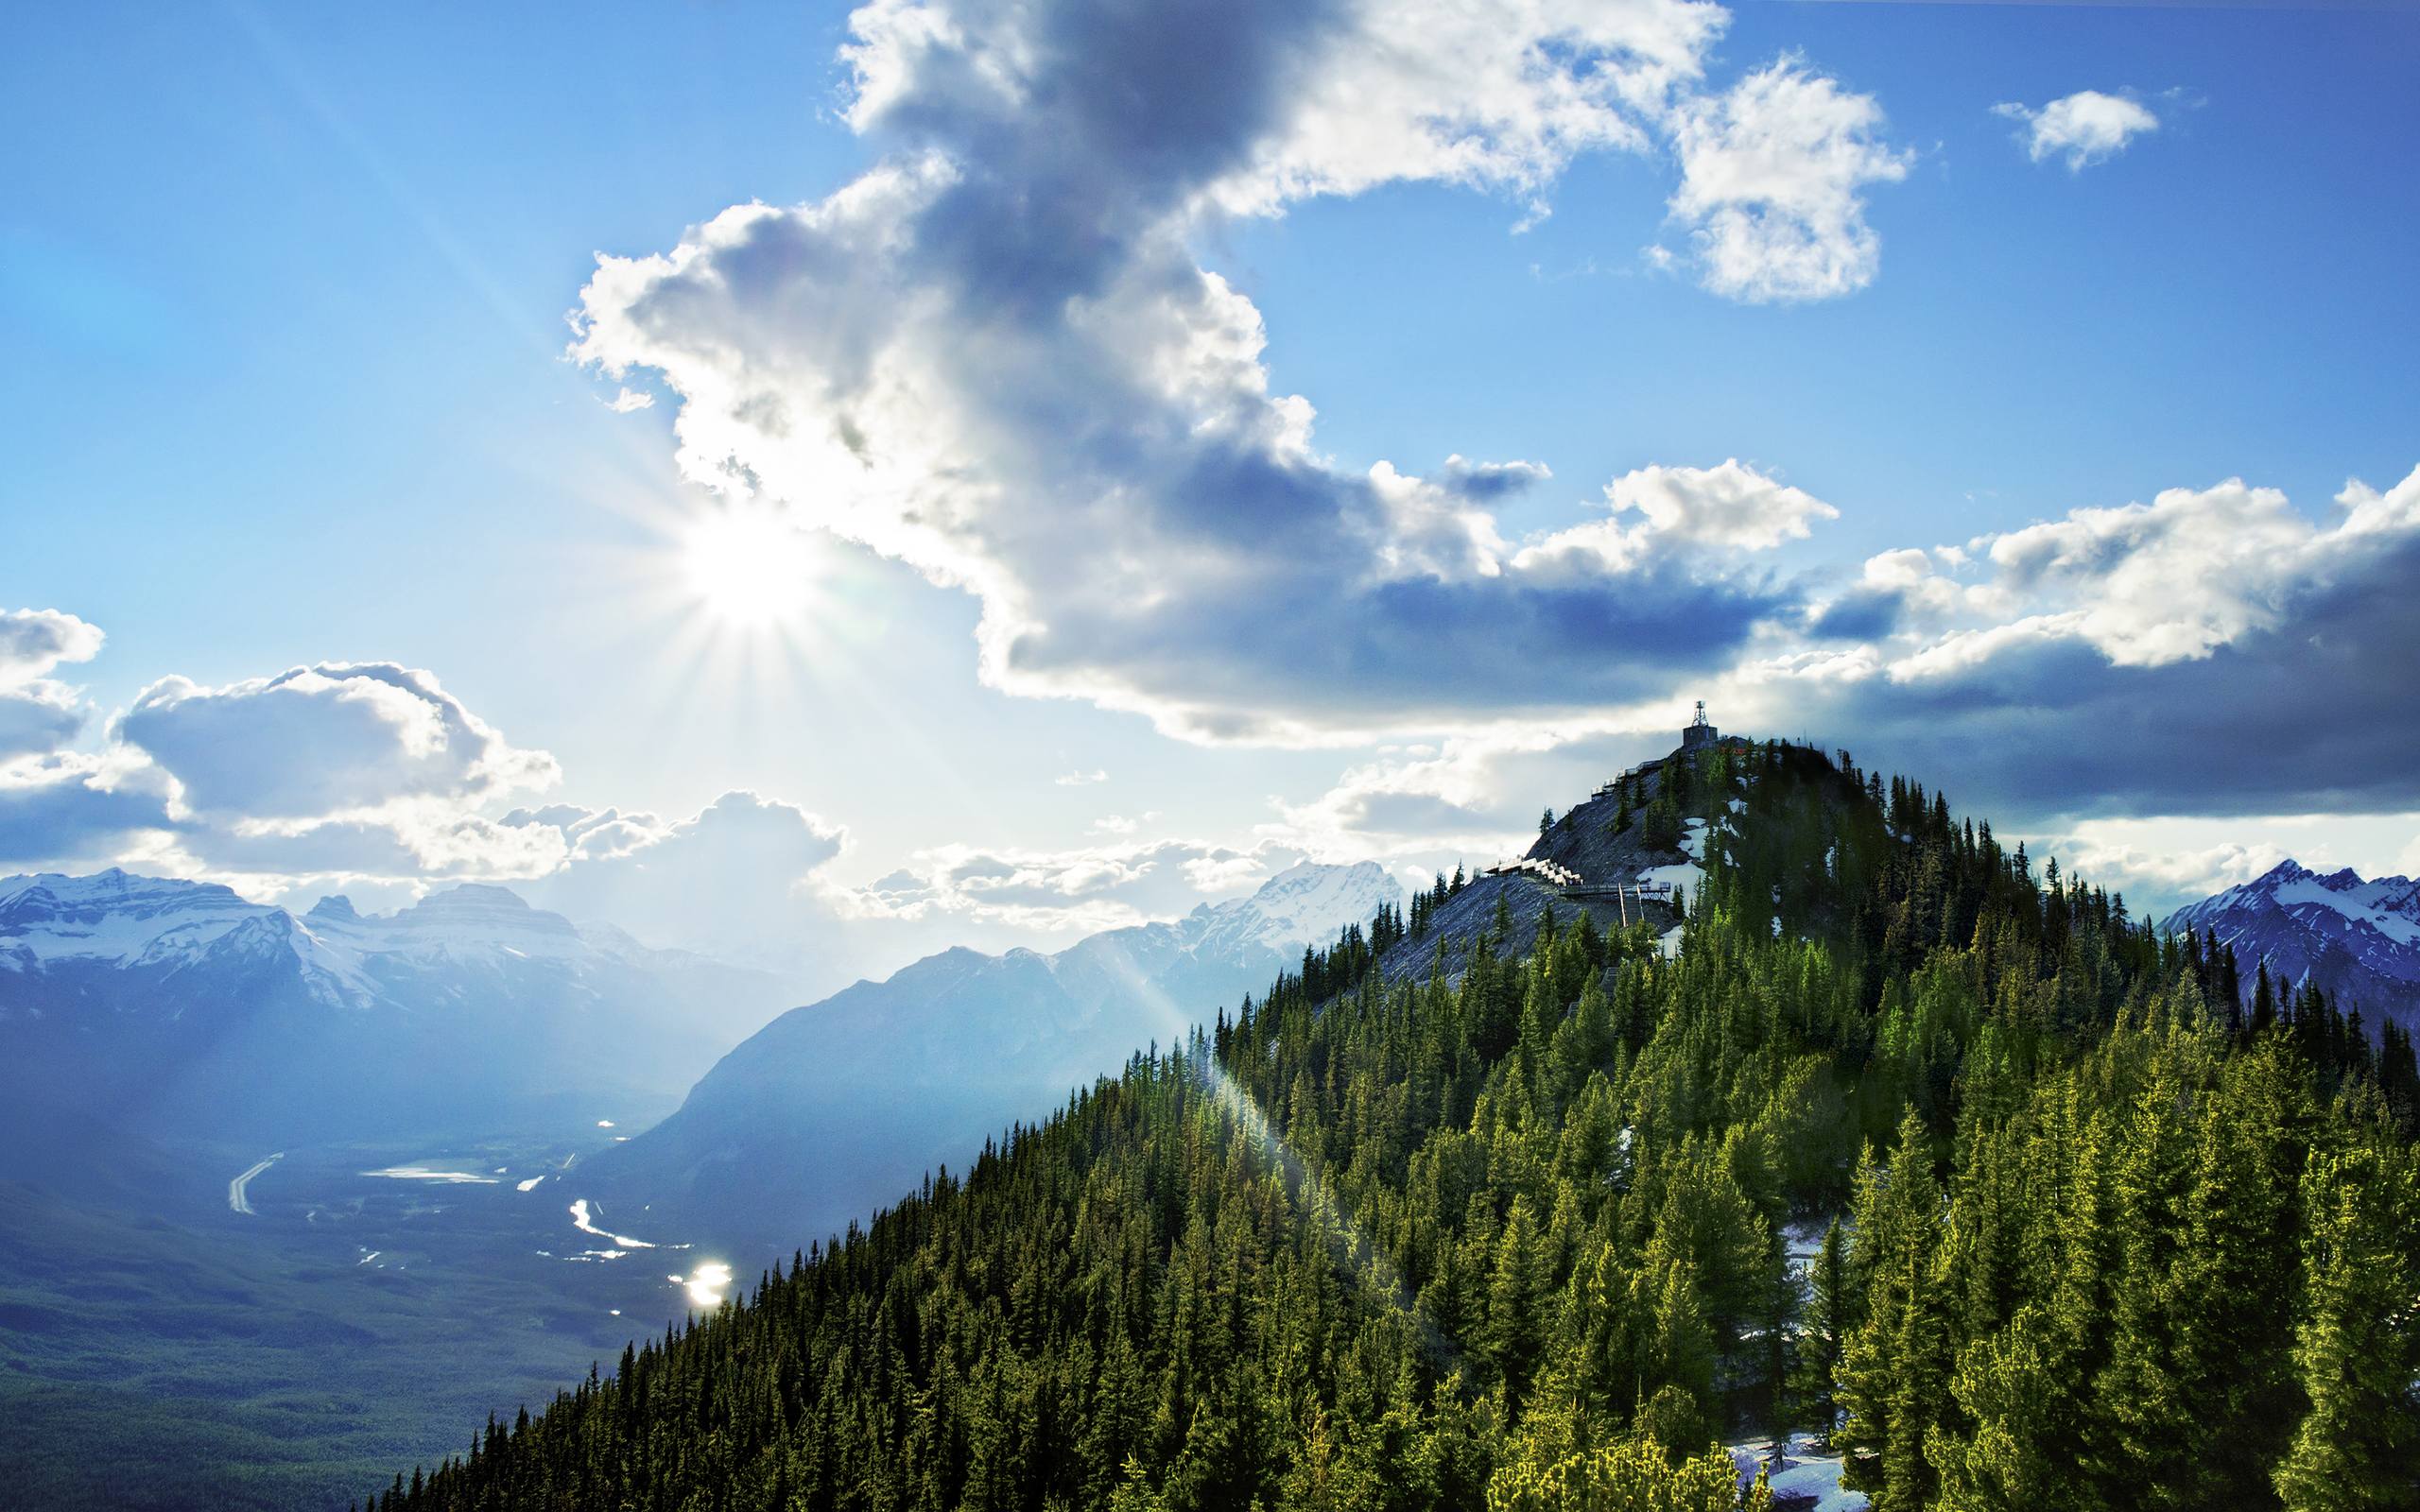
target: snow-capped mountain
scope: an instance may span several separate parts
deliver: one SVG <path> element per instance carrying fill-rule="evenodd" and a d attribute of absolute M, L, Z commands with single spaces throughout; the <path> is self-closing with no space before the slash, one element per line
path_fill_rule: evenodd
<path fill-rule="evenodd" d="M 2208 932 L 2235 950 L 2246 992 L 2252 989 L 2256 965 L 2265 961 L 2272 975 L 2297 984 L 2308 979 L 2335 995 L 2345 1008 L 2359 1007 L 2372 1023 L 2388 1015 L 2410 1027 L 2420 1022 L 2420 883 L 2398 875 L 2366 881 L 2349 868 L 2323 876 L 2289 859 L 2256 880 L 2217 894 L 2169 915 L 2167 929 Z"/>
<path fill-rule="evenodd" d="M 626 1214 L 644 1207 L 734 1240 L 795 1238 L 893 1198 L 934 1162 L 960 1160 L 981 1139 L 1118 1066 L 1151 1040 L 1169 1046 L 1191 1025 L 1298 965 L 1304 949 L 1403 901 L 1401 886 L 1376 864 L 1297 866 L 1272 878 L 1251 897 L 1201 907 L 1180 919 L 1103 932 L 1050 955 L 1018 949 L 994 956 L 961 948 L 924 958 L 882 982 L 862 981 L 817 1004 L 784 1014 L 723 1057 L 664 1123 L 591 1162 L 595 1195 Z"/>
<path fill-rule="evenodd" d="M 331 1006 L 364 1007 L 379 999 L 383 980 L 442 967 L 495 966 L 509 959 L 557 959 L 579 968 L 590 957 L 630 960 L 647 953 L 608 936 L 602 948 L 591 945 L 566 919 L 533 909 L 505 887 L 467 885 L 435 894 L 393 915 L 364 917 L 343 896 L 326 897 L 300 919 L 279 907 L 249 902 L 223 885 L 137 876 L 113 868 L 86 878 L 46 874 L 0 879 L 0 971 L 27 978 L 97 969 L 153 981 L 234 960 L 290 960 L 307 995 Z M 39 1005 L 12 1003 L 6 980 L 0 978 L 0 1014 Z M 161 1009 L 174 1014 L 184 1005 L 173 995 L 160 999 Z"/>
<path fill-rule="evenodd" d="M 1271 878 L 1248 898 L 1199 908 L 1184 923 L 1189 927 L 1199 924 L 1196 954 L 1228 954 L 1253 946 L 1298 953 L 1306 944 L 1329 942 L 1348 924 L 1367 925 L 1382 905 L 1400 905 L 1405 898 L 1402 886 L 1375 863 L 1331 867 L 1304 861 Z"/>
<path fill-rule="evenodd" d="M 0 1097 L 175 1133 L 383 1132 L 463 1119 L 509 1120 L 567 1097 L 672 1096 L 722 1049 L 784 1005 L 778 980 L 680 953 L 648 951 L 614 930 L 583 930 L 498 886 L 458 885 L 389 915 L 360 915 L 345 898 L 325 898 L 304 915 L 248 902 L 226 887 L 112 870 L 83 878 L 48 874 L 0 879 Z"/>

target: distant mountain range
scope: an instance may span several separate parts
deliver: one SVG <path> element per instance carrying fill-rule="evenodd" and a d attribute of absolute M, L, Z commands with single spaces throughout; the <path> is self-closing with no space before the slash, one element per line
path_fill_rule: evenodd
<path fill-rule="evenodd" d="M 2350 868 L 2321 875 L 2289 859 L 2255 881 L 2231 888 L 2170 914 L 2165 928 L 2210 933 L 2236 952 L 2244 990 L 2251 992 L 2258 964 L 2265 962 L 2273 977 L 2298 984 L 2308 979 L 2325 989 L 2346 1009 L 2358 1007 L 2373 1024 L 2389 1016 L 2408 1027 L 2420 1027 L 2420 883 L 2399 875 L 2366 881 Z"/>
<path fill-rule="evenodd" d="M 342 897 L 324 899 L 305 915 L 247 902 L 224 886 L 132 875 L 115 868 L 89 877 L 39 874 L 0 880 L 0 1120 L 38 1136 L 79 1126 L 145 1134 L 288 1141 L 510 1125 L 630 1096 L 666 1104 L 726 1046 L 784 1005 L 780 979 L 683 953 L 648 950 L 614 929 L 582 929 L 496 886 L 458 885 L 390 915 L 362 916 Z"/>
<path fill-rule="evenodd" d="M 1303 863 L 1272 878 L 1249 898 L 1201 907 L 1181 919 L 1106 931 L 1047 956 L 1026 949 L 992 956 L 961 947 L 923 959 L 881 982 L 862 981 L 819 1003 L 786 1012 L 722 1057 L 669 1119 L 584 1165 L 579 1194 L 597 1198 L 608 1225 L 632 1229 L 669 1223 L 737 1245 L 789 1248 L 897 1198 L 935 1163 L 961 1165 L 985 1137 L 1056 1105 L 1151 1041 L 1172 1045 L 1190 1025 L 1299 966 L 1304 949 L 1403 901 L 1403 888 L 1377 865 L 1326 866 Z"/>

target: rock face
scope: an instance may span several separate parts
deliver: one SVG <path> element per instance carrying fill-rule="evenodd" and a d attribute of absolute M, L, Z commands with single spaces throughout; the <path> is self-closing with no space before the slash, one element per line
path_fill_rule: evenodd
<path fill-rule="evenodd" d="M 1460 978 L 1480 936 L 1493 931 L 1500 899 L 1511 919 L 1511 930 L 1495 947 L 1498 954 L 1524 954 L 1536 936 L 1540 914 L 1550 909 L 1561 926 L 1575 923 L 1584 913 L 1602 931 L 1644 921 L 1660 936 L 1679 924 L 1679 915 L 1668 902 L 1635 896 L 1616 900 L 1602 890 L 1618 885 L 1676 884 L 1685 892 L 1700 875 L 1707 827 L 1700 820 L 1687 825 L 1676 846 L 1651 845 L 1641 815 L 1662 793 L 1663 774 L 1660 765 L 1649 764 L 1632 787 L 1638 801 L 1628 824 L 1621 822 L 1621 799 L 1615 791 L 1593 797 L 1562 815 L 1525 852 L 1526 859 L 1551 863 L 1581 881 L 1574 897 L 1531 873 L 1479 874 L 1432 916 L 1426 933 L 1397 945 L 1381 957 L 1377 968 L 1391 983 L 1441 971 L 1449 981 Z"/>
<path fill-rule="evenodd" d="M 896 1198 L 935 1164 L 959 1162 L 1015 1118 L 1031 1118 L 1151 1042 L 1171 1045 L 1193 1024 L 1300 965 L 1302 951 L 1402 900 L 1402 889 L 1379 866 L 1301 865 L 1271 879 L 1250 898 L 1201 907 L 1181 920 L 1103 932 L 1049 956 L 1023 949 L 994 956 L 960 948 L 925 958 L 881 982 L 860 982 L 820 1003 L 785 1013 L 721 1059 L 664 1123 L 588 1163 L 583 1186 L 635 1226 L 642 1211 L 743 1248 L 787 1248 Z"/>
<path fill-rule="evenodd" d="M 2346 1010 L 2358 1007 L 2372 1025 L 2389 1017 L 2408 1028 L 2420 1027 L 2420 882 L 2398 876 L 2366 881 L 2348 868 L 2323 876 L 2289 859 L 2257 879 L 2178 910 L 2165 920 L 2165 929 L 2208 932 L 2235 950 L 2245 992 L 2251 993 L 2259 963 L 2266 963 L 2272 976 L 2296 985 L 2308 980 L 2331 993 Z"/>
<path fill-rule="evenodd" d="M 70 1129 L 285 1142 L 511 1124 L 585 1100 L 634 1096 L 668 1101 L 717 1052 L 780 1006 L 776 981 L 691 955 L 648 951 L 612 932 L 588 933 L 497 886 L 457 886 L 389 916 L 362 916 L 345 898 L 325 899 L 302 916 L 248 902 L 225 887 L 111 871 L 82 878 L 49 874 L 0 879 L 0 1120 L 37 1143 L 57 1144 Z"/>

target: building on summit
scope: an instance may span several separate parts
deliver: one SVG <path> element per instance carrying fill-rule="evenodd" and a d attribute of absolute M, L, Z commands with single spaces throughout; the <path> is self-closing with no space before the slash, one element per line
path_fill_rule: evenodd
<path fill-rule="evenodd" d="M 1685 754 L 1717 744 L 1719 732 L 1707 720 L 1704 701 L 1697 700 L 1694 720 L 1684 729 L 1681 749 Z"/>

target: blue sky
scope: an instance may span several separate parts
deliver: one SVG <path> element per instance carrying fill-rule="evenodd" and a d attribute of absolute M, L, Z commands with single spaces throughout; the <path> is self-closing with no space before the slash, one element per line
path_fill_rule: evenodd
<path fill-rule="evenodd" d="M 20 21 L 0 111 L 21 152 L 0 205 L 0 411 L 10 417 L 0 610 L 56 610 L 107 635 L 96 649 L 25 621 L 11 676 L 77 730 L 16 743 L 0 867 L 149 864 L 278 895 L 392 901 L 449 877 L 493 875 L 639 928 L 677 910 L 653 885 L 722 793 L 753 790 L 765 837 L 712 912 L 859 970 L 954 940 L 1046 939 L 1225 895 L 1301 854 L 1416 867 L 1490 853 L 1606 768 L 1660 749 L 1685 700 L 1909 767 L 2152 897 L 2235 879 L 2283 850 L 2375 871 L 2420 864 L 2408 701 L 2410 619 L 2363 613 L 2410 581 L 2415 436 L 2420 20 L 2394 11 L 1824 3 L 1643 7 L 1628 43 L 1687 31 L 1684 67 L 1617 99 L 1539 85 L 1578 50 L 1542 5 L 1502 25 L 1527 74 L 1424 60 L 1417 9 L 1172 8 L 1140 29 L 1105 6 L 1035 7 L 1056 55 L 1005 105 L 960 66 L 1025 55 L 996 30 L 844 64 L 837 50 L 952 6 L 868 11 L 732 5 L 501 13 L 91 7 Z M 696 266 L 765 277 L 717 308 L 668 275 L 589 313 L 587 363 L 565 356 L 596 258 L 666 255 L 732 205 L 776 213 Z M 695 524 L 740 506 L 806 533 L 774 554 L 794 587 L 756 624 L 696 575 Z M 370 662 L 418 669 L 464 719 L 450 765 L 409 745 L 418 705 L 251 684 L 298 666 Z M 296 813 L 194 801 L 207 761 L 360 772 L 362 790 Z M 1191 284 L 1197 264 L 1259 318 L 1266 381 L 1202 367 L 1175 396 L 1128 387 L 1238 317 Z M 914 162 L 951 166 L 882 215 L 913 253 L 853 250 L 807 208 Z M 1803 240 L 1824 277 L 1725 286 L 1713 260 L 1726 224 Z M 878 421 L 879 488 L 795 443 L 818 405 Z M 2143 130 L 2028 152 L 2048 106 L 2087 91 Z M 787 431 L 678 395 L 743 372 L 787 406 Z M 1407 114 L 1340 122 L 1311 108 L 1337 80 L 1401 92 Z M 1445 486 L 1448 456 L 1550 469 L 1492 491 Z M 1857 642 L 1806 634 L 1829 604 L 1890 605 Z M 2294 775 L 2294 730 L 2335 708 L 2370 733 L 2314 745 Z M 1047 301 L 1116 288 L 1115 341 Z M 645 816 L 607 844 L 589 817 L 529 818 L 544 803 Z M 2379 495 L 2364 530 L 2338 535 L 2348 477 Z M 1990 537 L 1971 563 L 1867 559 Z M 848 341 L 892 355 L 853 396 Z M 1584 128 L 1539 135 L 1540 109 L 1580 99 Z M 1626 474 L 1625 537 L 1591 536 Z M 1305 434 L 1264 401 L 1296 394 L 1317 410 Z M 675 456 L 682 415 L 719 456 Z M 849 257 L 848 291 L 799 270 Z"/>

